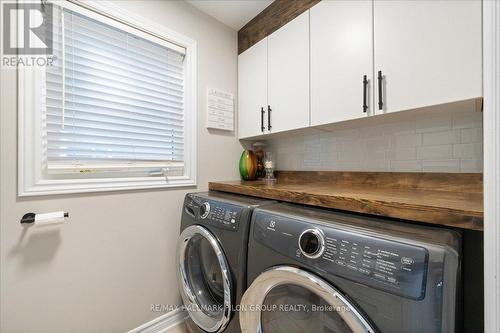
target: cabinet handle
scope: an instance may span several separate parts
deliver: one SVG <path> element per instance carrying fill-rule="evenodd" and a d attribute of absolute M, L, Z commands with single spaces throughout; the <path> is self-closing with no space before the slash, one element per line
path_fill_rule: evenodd
<path fill-rule="evenodd" d="M 271 114 L 272 108 L 271 110 L 270 105 L 268 105 L 268 129 L 270 132 L 272 127 L 271 124 Z"/>
<path fill-rule="evenodd" d="M 367 101 L 367 88 L 368 84 L 367 75 L 364 75 L 363 78 L 363 112 L 366 113 L 368 108 Z"/>
<path fill-rule="evenodd" d="M 263 133 L 265 129 L 264 122 L 264 117 L 265 111 L 263 107 L 261 107 L 261 132 Z"/>
<path fill-rule="evenodd" d="M 378 104 L 379 110 L 382 110 L 384 104 L 382 98 L 382 86 L 383 80 L 382 71 L 378 71 Z"/>

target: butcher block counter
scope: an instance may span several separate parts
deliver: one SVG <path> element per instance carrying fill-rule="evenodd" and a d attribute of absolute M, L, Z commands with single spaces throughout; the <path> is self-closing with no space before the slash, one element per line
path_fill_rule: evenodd
<path fill-rule="evenodd" d="M 483 211 L 482 174 L 476 173 L 413 173 L 379 172 L 334 172 L 296 171 L 278 171 L 276 173 L 277 181 L 270 183 L 261 180 L 253 181 L 232 181 L 210 182 L 209 189 L 314 206 L 414 221 L 474 230 L 483 230 Z"/>

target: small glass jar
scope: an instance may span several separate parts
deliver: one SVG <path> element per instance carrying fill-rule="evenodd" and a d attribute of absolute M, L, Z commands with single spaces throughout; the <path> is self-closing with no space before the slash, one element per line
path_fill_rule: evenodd
<path fill-rule="evenodd" d="M 274 154 L 271 152 L 265 152 L 264 162 L 265 174 L 265 180 L 268 181 L 275 181 L 276 179 L 274 176 L 275 165 Z"/>

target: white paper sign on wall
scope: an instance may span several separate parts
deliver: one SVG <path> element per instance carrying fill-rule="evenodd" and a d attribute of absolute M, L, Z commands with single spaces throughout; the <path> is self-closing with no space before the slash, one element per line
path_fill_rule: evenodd
<path fill-rule="evenodd" d="M 232 93 L 223 92 L 219 90 L 208 88 L 207 91 L 207 128 L 217 129 L 221 130 L 234 131 L 234 99 Z"/>

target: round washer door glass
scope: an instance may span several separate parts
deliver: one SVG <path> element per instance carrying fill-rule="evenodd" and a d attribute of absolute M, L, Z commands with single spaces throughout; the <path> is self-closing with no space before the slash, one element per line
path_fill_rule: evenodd
<path fill-rule="evenodd" d="M 336 289 L 321 278 L 300 269 L 287 266 L 280 266 L 262 273 L 252 284 L 243 297 L 242 302 L 242 309 L 254 309 L 259 306 L 261 311 L 241 311 L 240 316 L 240 324 L 243 332 L 249 333 L 257 332 L 272 333 L 327 332 L 343 333 L 354 332 L 375 332 L 375 330 L 358 309 L 344 296 Z"/>
<path fill-rule="evenodd" d="M 345 307 L 335 307 L 329 304 L 323 299 L 309 290 L 301 286 L 288 284 L 275 287 L 269 292 L 265 298 L 261 315 L 261 325 L 264 333 L 270 332 L 277 333 L 326 332 L 345 333 L 353 332 L 352 331 L 338 312 L 350 310 Z"/>
<path fill-rule="evenodd" d="M 191 318 L 199 327 L 208 332 L 218 332 L 224 329 L 229 320 L 231 305 L 231 286 L 227 261 L 217 240 L 207 229 L 197 225 L 193 225 L 185 229 L 181 234 L 178 247 L 178 277 L 183 301 Z"/>

